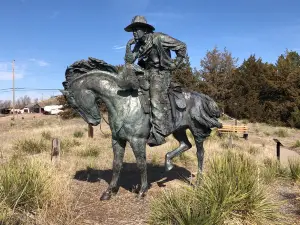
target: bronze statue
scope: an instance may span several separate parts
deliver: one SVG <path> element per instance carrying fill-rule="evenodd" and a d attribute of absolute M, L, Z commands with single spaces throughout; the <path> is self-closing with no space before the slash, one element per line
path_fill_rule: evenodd
<path fill-rule="evenodd" d="M 172 125 L 168 95 L 168 90 L 170 86 L 171 76 L 171 71 L 181 66 L 186 56 L 186 45 L 182 42 L 162 33 L 154 32 L 155 28 L 151 25 L 147 23 L 146 19 L 142 16 L 136 16 L 132 19 L 132 23 L 125 28 L 125 31 L 133 33 L 134 38 L 128 41 L 126 48 L 125 62 L 132 65 L 138 58 L 138 65 L 142 67 L 145 71 L 144 72 L 150 86 L 149 91 L 151 106 L 150 108 L 151 112 L 151 122 L 152 126 L 148 143 L 151 146 L 156 146 L 165 143 L 164 137 L 170 134 L 173 128 Z M 177 55 L 176 60 L 172 60 L 170 51 L 174 51 Z M 133 50 L 131 50 L 131 45 L 135 44 Z"/>
<path fill-rule="evenodd" d="M 112 179 L 107 189 L 101 196 L 100 200 L 107 200 L 111 198 L 112 194 L 117 192 L 120 172 L 122 167 L 125 148 L 127 141 L 131 145 L 141 174 L 141 187 L 138 196 L 143 197 L 148 189 L 146 155 L 146 143 L 150 146 L 164 144 L 164 137 L 172 134 L 179 143 L 177 148 L 167 153 L 165 157 L 165 168 L 167 172 L 173 168 L 172 159 L 186 151 L 192 147 L 186 135 L 187 128 L 192 132 L 197 149 L 198 167 L 199 173 L 202 172 L 204 153 L 203 142 L 210 135 L 212 127 L 223 127 L 218 120 L 220 116 L 220 111 L 216 103 L 208 96 L 201 93 L 180 90 L 180 86 L 170 82 L 170 71 L 180 65 L 186 53 L 185 44 L 161 33 L 153 33 L 154 28 L 146 23 L 143 17 L 134 17 L 133 23 L 124 29 L 134 32 L 135 39 L 128 42 L 125 60 L 127 64 L 122 72 L 118 72 L 117 68 L 99 59 L 91 58 L 75 62 L 66 69 L 63 93 L 69 105 L 80 114 L 87 123 L 95 126 L 99 125 L 101 118 L 99 107 L 99 102 L 104 102 L 107 107 L 110 128 L 112 132 L 112 146 L 114 154 Z M 174 50 L 178 55 L 175 61 L 171 60 L 170 50 Z M 139 59 L 139 66 L 132 63 L 137 59 Z M 129 47 L 135 42 L 133 52 Z"/>

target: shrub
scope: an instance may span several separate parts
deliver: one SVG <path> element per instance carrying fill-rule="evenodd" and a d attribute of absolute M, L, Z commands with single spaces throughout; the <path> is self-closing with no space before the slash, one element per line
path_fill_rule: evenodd
<path fill-rule="evenodd" d="M 259 153 L 260 151 L 260 149 L 259 148 L 254 146 L 250 146 L 248 150 L 249 153 L 255 155 Z"/>
<path fill-rule="evenodd" d="M 16 144 L 14 145 L 14 149 L 17 150 L 31 154 L 37 154 L 47 150 L 47 145 L 43 139 L 38 140 L 33 138 L 29 138 L 31 139 L 26 139 L 18 140 Z"/>
<path fill-rule="evenodd" d="M 99 148 L 100 147 L 92 146 L 88 145 L 90 146 L 86 146 L 84 150 L 83 148 L 83 151 L 78 152 L 78 155 L 82 157 L 98 157 L 100 153 Z"/>
<path fill-rule="evenodd" d="M 151 160 L 151 164 L 154 166 L 159 166 L 160 164 L 160 162 L 158 154 L 153 154 Z"/>
<path fill-rule="evenodd" d="M 288 133 L 287 130 L 283 129 L 279 129 L 273 133 L 275 134 L 273 135 L 277 135 L 279 137 L 288 137 Z"/>
<path fill-rule="evenodd" d="M 43 206 L 48 200 L 51 196 L 51 183 L 49 175 L 44 165 L 36 161 L 31 161 L 27 159 L 22 161 L 14 157 L 8 164 L 4 164 L 0 171 L 0 194 L 1 198 L 9 208 L 14 209 L 18 209 L 28 211 L 33 211 Z"/>
<path fill-rule="evenodd" d="M 294 148 L 300 147 L 300 140 L 297 140 L 293 146 L 291 147 Z"/>
<path fill-rule="evenodd" d="M 267 184 L 273 181 L 277 178 L 284 178 L 288 177 L 289 172 L 287 168 L 282 165 L 278 160 L 274 159 L 266 158 L 268 159 L 264 159 L 263 164 L 264 162 L 264 166 L 262 169 L 262 175 L 264 180 Z"/>
<path fill-rule="evenodd" d="M 57 175 L 48 164 L 42 162 L 35 159 L 23 158 L 19 156 L 15 155 L 12 159 L 0 167 L 0 224 L 66 224 L 75 218 L 71 211 L 72 204 L 71 195 L 69 191 L 68 186 L 61 178 L 57 178 Z"/>
<path fill-rule="evenodd" d="M 76 111 L 71 108 L 67 108 L 62 111 L 64 112 L 60 112 L 59 115 L 62 119 L 66 120 L 71 119 L 78 117 L 80 117 L 80 116 Z"/>
<path fill-rule="evenodd" d="M 291 116 L 289 120 L 289 124 L 293 127 L 298 128 L 300 128 L 300 110 L 296 107 L 295 106 L 293 113 L 292 111 Z"/>
<path fill-rule="evenodd" d="M 296 181 L 300 180 L 300 159 L 289 159 L 288 162 L 290 171 L 290 175 L 291 179 L 294 179 L 292 180 Z"/>
<path fill-rule="evenodd" d="M 160 224 L 203 225 L 233 224 L 235 222 L 239 222 L 239 224 L 276 224 L 280 219 L 278 211 L 279 204 L 273 203 L 268 197 L 264 186 L 260 183 L 258 178 L 259 174 L 258 166 L 245 155 L 228 152 L 221 156 L 215 156 L 208 164 L 207 169 L 207 173 L 200 178 L 199 183 L 195 188 L 182 186 L 180 189 L 172 189 L 164 192 L 157 198 L 152 201 L 150 207 L 151 208 L 149 220 L 150 224 Z"/>
<path fill-rule="evenodd" d="M 73 134 L 73 135 L 75 138 L 79 138 L 83 137 L 84 133 L 81 131 L 75 131 Z"/>
<path fill-rule="evenodd" d="M 76 146 L 80 146 L 82 144 L 78 141 L 73 139 L 72 140 L 68 139 L 64 139 L 62 140 L 61 141 L 61 151 L 64 153 L 70 152 L 71 149 Z"/>
<path fill-rule="evenodd" d="M 47 140 L 51 140 L 52 136 L 50 131 L 43 131 L 42 133 L 42 137 Z"/>

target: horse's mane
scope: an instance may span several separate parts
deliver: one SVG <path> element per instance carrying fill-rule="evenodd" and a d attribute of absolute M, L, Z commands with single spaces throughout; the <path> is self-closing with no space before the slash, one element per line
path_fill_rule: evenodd
<path fill-rule="evenodd" d="M 80 60 L 75 62 L 69 66 L 67 68 L 65 72 L 65 78 L 66 80 L 62 83 L 65 89 L 68 89 L 69 85 L 73 80 L 82 75 L 92 71 L 94 70 L 98 70 L 108 72 L 114 75 L 118 74 L 118 71 L 116 67 L 112 65 L 106 63 L 105 61 L 90 57 L 89 56 L 88 60 Z"/>

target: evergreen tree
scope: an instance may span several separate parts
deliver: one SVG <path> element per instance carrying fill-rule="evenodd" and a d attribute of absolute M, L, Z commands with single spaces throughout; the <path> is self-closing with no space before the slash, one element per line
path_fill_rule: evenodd
<path fill-rule="evenodd" d="M 223 52 L 216 47 L 212 51 L 207 51 L 206 55 L 200 62 L 201 69 L 200 74 L 202 80 L 205 81 L 205 88 L 204 92 L 210 96 L 218 102 L 223 108 L 225 105 L 225 103 L 228 99 L 231 91 L 232 81 L 233 75 L 236 69 L 238 59 L 233 57 L 231 53 L 225 48 Z"/>

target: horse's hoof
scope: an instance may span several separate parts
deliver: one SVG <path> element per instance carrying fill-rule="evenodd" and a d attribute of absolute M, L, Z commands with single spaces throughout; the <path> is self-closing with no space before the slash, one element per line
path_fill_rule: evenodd
<path fill-rule="evenodd" d="M 141 189 L 137 195 L 136 197 L 139 199 L 141 199 L 145 197 L 148 190 L 148 188 L 144 188 L 146 189 Z"/>
<path fill-rule="evenodd" d="M 112 193 L 110 192 L 104 191 L 106 192 L 103 192 L 102 196 L 100 198 L 101 201 L 110 200 L 112 195 Z"/>
<path fill-rule="evenodd" d="M 138 199 L 143 199 L 146 195 L 146 191 L 144 192 L 139 192 L 136 197 Z"/>
<path fill-rule="evenodd" d="M 170 160 L 166 159 L 165 164 L 165 171 L 167 172 L 173 169 L 174 166 L 173 165 Z"/>

